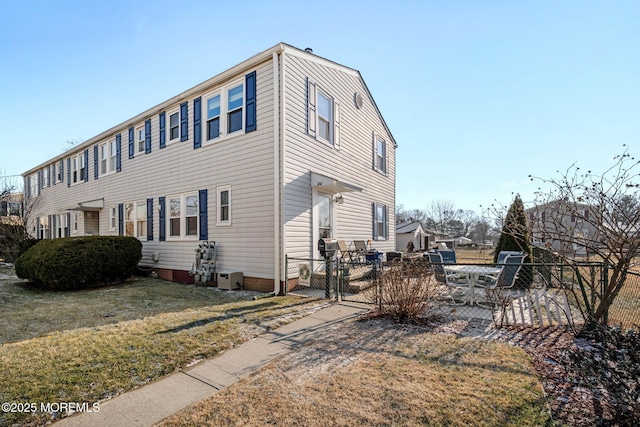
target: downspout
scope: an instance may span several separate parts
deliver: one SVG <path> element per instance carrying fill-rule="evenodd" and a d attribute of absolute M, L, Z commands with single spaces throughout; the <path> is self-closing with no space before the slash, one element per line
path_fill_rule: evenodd
<path fill-rule="evenodd" d="M 281 143 L 279 130 L 280 126 L 279 83 L 279 68 L 278 53 L 273 51 L 272 56 L 273 88 L 273 101 L 274 109 L 273 132 L 274 148 L 273 152 L 274 192 L 274 212 L 273 210 L 274 222 L 273 226 L 274 234 L 274 245 L 273 249 L 274 257 L 274 295 L 280 294 L 281 268 L 281 250 L 280 246 L 281 232 L 281 226 L 280 215 L 282 200 L 282 195 L 280 189 L 280 149 Z"/>
<path fill-rule="evenodd" d="M 279 187 L 281 201 L 280 206 L 280 226 L 282 227 L 281 234 L 281 263 L 280 267 L 282 276 L 284 280 L 284 293 L 285 295 L 288 289 L 286 263 L 285 259 L 286 255 L 286 231 L 284 227 L 286 197 L 284 192 L 285 174 L 286 160 L 285 162 L 286 144 L 286 108 L 285 97 L 286 93 L 285 88 L 285 60 L 284 49 L 282 49 L 280 55 L 280 114 L 280 151 L 279 155 L 280 165 L 279 169 L 280 177 L 280 183 Z"/>

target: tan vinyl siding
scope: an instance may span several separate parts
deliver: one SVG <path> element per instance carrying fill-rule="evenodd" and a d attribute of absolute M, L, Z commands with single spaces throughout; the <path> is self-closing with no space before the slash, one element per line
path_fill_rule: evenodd
<path fill-rule="evenodd" d="M 236 270 L 253 277 L 273 278 L 273 205 L 274 201 L 273 174 L 273 79 L 271 57 L 256 68 L 257 130 L 249 133 L 244 132 L 213 142 L 206 142 L 206 100 L 202 99 L 202 148 L 193 149 L 193 121 L 194 115 L 193 100 L 213 89 L 205 88 L 187 99 L 179 99 L 164 111 L 168 111 L 188 100 L 189 136 L 188 141 L 168 143 L 166 148 L 159 149 L 159 109 L 147 117 L 125 125 L 97 144 L 109 141 L 119 132 L 122 138 L 121 152 L 122 171 L 94 179 L 94 156 L 93 145 L 89 150 L 89 181 L 67 187 L 67 165 L 65 160 L 64 182 L 43 189 L 38 213 L 51 214 L 76 208 L 79 203 L 104 197 L 104 207 L 99 213 L 100 235 L 118 235 L 118 228 L 109 231 L 109 206 L 153 197 L 153 241 L 143 241 L 144 260 L 150 260 L 152 251 L 160 251 L 160 261 L 153 265 L 159 268 L 189 270 L 194 262 L 194 250 L 199 243 L 197 236 L 192 239 L 171 240 L 167 232 L 167 241 L 159 241 L 159 223 L 158 198 L 187 193 L 196 193 L 201 189 L 208 189 L 208 238 L 218 243 L 218 270 Z M 232 226 L 216 226 L 217 197 L 216 186 L 230 185 L 232 189 Z M 134 126 L 134 146 L 136 142 L 135 127 L 142 125 L 147 118 L 151 119 L 151 153 L 138 152 L 135 145 L 133 159 L 129 159 L 129 127 Z M 84 216 L 80 214 L 78 235 L 82 235 Z M 237 79 L 254 70 L 249 70 L 229 78 L 229 82 Z M 169 119 L 167 115 L 166 128 L 168 142 Z"/>
<path fill-rule="evenodd" d="M 372 239 L 372 202 L 386 204 L 389 213 L 388 226 L 388 240 L 372 242 L 375 248 L 383 252 L 395 250 L 394 216 L 395 194 L 395 151 L 391 137 L 388 133 L 358 73 L 348 69 L 342 70 L 303 59 L 298 55 L 287 55 L 285 60 L 286 68 L 286 120 L 287 118 L 284 180 L 286 251 L 290 256 L 311 256 L 315 242 L 311 242 L 312 222 L 312 194 L 310 170 L 362 188 L 362 192 L 343 192 L 344 201 L 343 205 L 336 205 L 336 237 L 347 241 Z M 310 137 L 306 132 L 307 120 L 307 77 L 315 81 L 318 86 L 341 103 L 341 134 L 339 151 Z M 379 134 L 387 141 L 387 177 L 373 170 L 373 131 Z M 365 99 L 361 110 L 354 107 L 353 96 L 357 91 Z"/>

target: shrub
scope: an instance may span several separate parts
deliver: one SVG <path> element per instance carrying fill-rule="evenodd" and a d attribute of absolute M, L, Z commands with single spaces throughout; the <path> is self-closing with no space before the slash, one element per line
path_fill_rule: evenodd
<path fill-rule="evenodd" d="M 29 249 L 19 257 L 15 264 L 16 274 L 21 278 L 26 279 L 40 286 L 54 290 L 74 290 L 117 281 L 123 281 L 134 273 L 136 266 L 141 258 L 141 251 L 142 245 L 138 239 L 132 237 L 118 236 L 93 236 L 43 240 Z"/>
<path fill-rule="evenodd" d="M 377 315 L 386 316 L 391 318 L 398 322 L 406 323 L 419 322 L 434 316 L 435 303 L 439 295 L 438 284 L 432 279 L 433 273 L 427 261 L 421 260 L 389 263 L 382 274 L 379 292 L 377 296 L 378 310 Z"/>

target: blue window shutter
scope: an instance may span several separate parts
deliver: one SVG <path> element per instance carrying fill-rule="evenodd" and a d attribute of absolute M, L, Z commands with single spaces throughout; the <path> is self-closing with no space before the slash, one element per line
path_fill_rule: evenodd
<path fill-rule="evenodd" d="M 89 178 L 89 151 L 90 150 L 86 149 L 84 151 L 84 162 L 85 166 L 84 181 L 87 182 L 88 182 Z"/>
<path fill-rule="evenodd" d="M 68 211 L 66 215 L 67 217 L 66 225 L 65 229 L 64 234 L 65 232 L 65 237 L 70 237 L 71 233 L 71 213 L 69 212 Z"/>
<path fill-rule="evenodd" d="M 37 173 L 37 180 L 38 192 L 40 193 L 42 189 L 43 185 L 43 171 L 41 170 L 40 169 Z"/>
<path fill-rule="evenodd" d="M 56 238 L 58 237 L 57 232 L 56 221 L 57 215 L 51 215 L 50 230 L 50 234 L 52 238 Z"/>
<path fill-rule="evenodd" d="M 98 156 L 99 158 L 99 148 L 96 144 L 94 147 L 93 153 L 94 157 L 94 179 L 98 179 L 99 175 L 99 169 L 98 165 L 99 161 Z"/>
<path fill-rule="evenodd" d="M 60 172 L 61 182 L 64 182 L 64 160 L 61 160 L 59 166 Z"/>
<path fill-rule="evenodd" d="M 166 140 L 165 121 L 165 112 L 161 112 L 159 115 L 159 148 L 165 148 L 166 144 Z"/>
<path fill-rule="evenodd" d="M 204 190 L 199 190 L 199 240 L 208 240 L 208 220 L 207 189 L 202 189 Z"/>
<path fill-rule="evenodd" d="M 201 96 L 193 100 L 194 116 L 193 128 L 194 132 L 194 148 L 200 148 L 202 144 L 202 138 L 201 115 Z"/>
<path fill-rule="evenodd" d="M 51 168 L 51 176 L 50 185 L 55 185 L 57 180 L 57 174 L 56 167 L 56 163 L 52 163 Z"/>
<path fill-rule="evenodd" d="M 307 77 L 307 133 L 311 136 L 315 138 L 316 136 L 316 110 L 317 88 L 315 82 Z"/>
<path fill-rule="evenodd" d="M 154 240 L 153 231 L 153 198 L 148 198 L 147 201 L 147 240 L 150 241 Z"/>
<path fill-rule="evenodd" d="M 245 131 L 248 132 L 255 131 L 257 127 L 256 124 L 256 72 L 254 71 L 248 74 L 247 74 L 245 78 L 246 82 L 246 118 L 245 122 L 246 124 Z"/>
<path fill-rule="evenodd" d="M 120 236 L 124 235 L 124 205 L 122 204 L 118 204 L 118 232 Z"/>
<path fill-rule="evenodd" d="M 145 122 L 145 154 L 149 154 L 152 150 L 151 145 L 151 121 L 152 120 L 148 119 Z"/>
<path fill-rule="evenodd" d="M 372 234 L 373 240 L 378 240 L 377 230 L 376 223 L 376 203 L 372 203 Z"/>
<path fill-rule="evenodd" d="M 159 240 L 161 241 L 165 241 L 166 239 L 166 234 L 165 211 L 165 197 L 159 197 Z"/>
<path fill-rule="evenodd" d="M 71 158 L 67 158 L 67 186 L 70 187 L 71 183 Z"/>
<path fill-rule="evenodd" d="M 47 166 L 46 169 L 47 180 L 46 180 L 48 183 L 50 187 L 51 185 L 51 170 L 50 166 Z"/>
<path fill-rule="evenodd" d="M 129 159 L 130 159 L 134 158 L 134 154 L 135 150 L 134 145 L 134 129 L 135 128 L 131 127 L 128 130 L 128 135 L 129 139 L 128 143 L 129 143 L 128 147 L 129 153 Z"/>
<path fill-rule="evenodd" d="M 116 172 L 120 172 L 121 170 L 121 162 L 122 164 L 121 157 L 121 134 L 117 134 L 116 137 Z"/>
<path fill-rule="evenodd" d="M 182 142 L 188 140 L 188 102 L 185 102 L 180 105 L 181 132 L 181 137 L 180 141 Z"/>

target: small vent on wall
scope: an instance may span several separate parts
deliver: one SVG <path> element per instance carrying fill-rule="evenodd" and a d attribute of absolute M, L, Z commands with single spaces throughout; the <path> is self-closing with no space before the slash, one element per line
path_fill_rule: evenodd
<path fill-rule="evenodd" d="M 356 108 L 360 109 L 362 107 L 363 103 L 363 99 L 360 93 L 356 92 L 354 95 L 354 101 Z"/>

